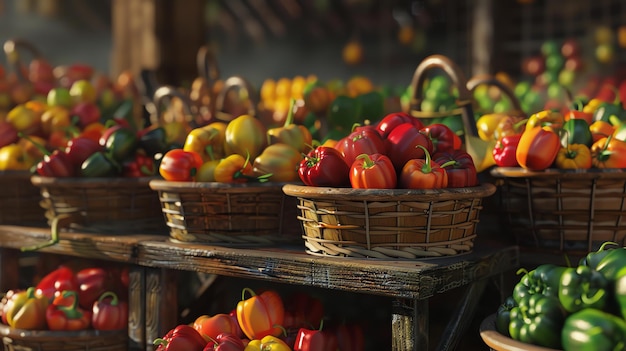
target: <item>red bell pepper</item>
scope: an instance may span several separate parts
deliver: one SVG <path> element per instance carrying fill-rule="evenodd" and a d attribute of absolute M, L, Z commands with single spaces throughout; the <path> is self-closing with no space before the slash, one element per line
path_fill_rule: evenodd
<path fill-rule="evenodd" d="M 387 137 L 388 143 L 388 154 L 398 173 L 410 159 L 423 159 L 425 155 L 425 150 L 431 154 L 433 151 L 433 145 L 432 140 L 425 135 L 414 125 L 410 123 L 404 123 L 394 128 Z"/>
<path fill-rule="evenodd" d="M 50 330 L 65 331 L 75 331 L 88 329 L 91 325 L 92 315 L 92 311 L 83 309 L 78 306 L 78 299 L 77 292 L 65 290 L 60 295 L 56 296 L 52 303 L 46 308 L 46 321 Z"/>
<path fill-rule="evenodd" d="M 9 122 L 4 120 L 0 120 L 0 148 L 7 145 L 18 142 L 19 138 L 17 129 Z"/>
<path fill-rule="evenodd" d="M 459 150 L 462 145 L 462 140 L 451 128 L 446 125 L 442 123 L 435 123 L 424 127 L 419 130 L 426 134 L 431 140 L 433 144 L 434 152 L 435 153 L 453 150 Z"/>
<path fill-rule="evenodd" d="M 43 159 L 36 164 L 36 172 L 40 175 L 46 177 L 74 177 L 77 171 L 69 157 L 65 152 L 57 149 L 48 155 L 44 155 Z"/>
<path fill-rule="evenodd" d="M 425 154 L 425 159 L 412 159 L 407 162 L 403 168 L 400 177 L 400 184 L 402 188 L 413 189 L 433 189 L 446 188 L 448 184 L 447 174 L 445 169 L 431 159 L 430 153 L 424 150 Z M 423 148 L 421 145 L 419 148 Z"/>
<path fill-rule="evenodd" d="M 87 309 L 91 308 L 96 301 L 106 292 L 111 290 L 118 294 L 123 293 L 122 288 L 122 284 L 119 276 L 115 276 L 114 270 L 97 267 L 88 267 L 80 270 L 75 274 L 78 285 L 78 297 L 80 307 Z"/>
<path fill-rule="evenodd" d="M 191 151 L 186 151 L 182 149 L 172 149 L 165 154 L 162 159 L 159 168 L 159 172 L 165 180 L 174 181 L 190 181 L 194 180 L 198 169 L 202 166 L 203 162 L 201 157 L 198 153 Z"/>
<path fill-rule="evenodd" d="M 382 154 L 377 153 L 370 155 L 366 154 L 362 154 L 358 156 L 352 165 L 350 171 L 350 180 L 352 188 L 359 189 L 392 189 L 396 188 L 397 182 L 397 176 L 394 166 L 389 157 Z"/>
<path fill-rule="evenodd" d="M 230 333 L 221 333 L 212 340 L 208 341 L 207 345 L 205 346 L 204 351 L 244 351 L 245 346 L 242 340 L 238 337 Z"/>
<path fill-rule="evenodd" d="M 284 304 L 280 295 L 275 291 L 271 290 L 267 290 L 258 295 L 248 288 L 242 290 L 242 298 L 237 305 L 237 318 L 240 326 L 245 335 L 251 340 L 260 339 L 268 335 L 277 336 L 283 333 L 282 325 L 284 320 Z M 248 291 L 252 296 L 246 299 L 245 295 Z"/>
<path fill-rule="evenodd" d="M 518 167 L 519 164 L 516 158 L 516 150 L 519 144 L 521 134 L 514 134 L 516 135 L 505 136 L 497 140 L 492 152 L 493 157 L 495 162 L 497 166 L 504 167 Z"/>
<path fill-rule="evenodd" d="M 65 152 L 72 163 L 76 169 L 80 169 L 83 162 L 90 156 L 96 152 L 101 151 L 103 148 L 99 143 L 89 138 L 85 137 L 76 137 L 70 140 L 69 140 L 65 149 Z"/>
<path fill-rule="evenodd" d="M 164 337 L 155 339 L 153 343 L 156 346 L 155 351 L 203 351 L 203 350 L 207 343 L 203 337 L 192 327 L 186 324 L 182 324 L 170 330 Z"/>
<path fill-rule="evenodd" d="M 448 179 L 448 188 L 453 188 L 472 187 L 478 185 L 477 171 L 471 155 L 465 151 L 457 149 L 445 152 L 441 152 L 433 155 L 433 159 L 436 163 L 441 165 L 446 171 Z"/>
<path fill-rule="evenodd" d="M 293 351 L 319 351 L 338 350 L 338 343 L 337 336 L 332 331 L 322 330 L 321 324 L 319 330 L 313 330 L 305 328 L 300 328 L 296 336 Z"/>
<path fill-rule="evenodd" d="M 335 148 L 340 151 L 343 156 L 346 163 L 351 166 L 358 156 L 362 154 L 386 154 L 386 145 L 385 141 L 375 129 L 371 128 L 359 128 L 337 142 Z"/>
<path fill-rule="evenodd" d="M 405 123 L 410 123 L 414 125 L 418 130 L 424 127 L 424 126 L 421 120 L 417 118 L 413 117 L 409 114 L 404 112 L 393 112 L 395 113 L 390 113 L 385 116 L 377 123 L 376 128 L 383 138 L 387 138 L 387 137 L 392 130 L 399 125 Z"/>
<path fill-rule="evenodd" d="M 38 294 L 42 294 L 47 297 L 51 303 L 57 294 L 58 295 L 63 291 L 67 290 L 74 291 L 78 290 L 79 285 L 73 270 L 67 266 L 61 266 L 45 275 L 35 286 Z"/>
<path fill-rule="evenodd" d="M 307 154 L 300 163 L 298 169 L 298 173 L 299 177 L 305 185 L 321 187 L 345 187 L 350 185 L 349 172 L 350 170 L 341 153 L 335 148 L 324 146 L 318 146 Z"/>
<path fill-rule="evenodd" d="M 123 330 L 128 328 L 128 303 L 124 300 L 120 300 L 114 292 L 108 291 L 101 295 L 99 299 L 93 304 L 92 311 L 92 327 L 96 330 Z"/>
<path fill-rule="evenodd" d="M 237 321 L 232 319 L 229 314 L 221 313 L 213 315 L 202 315 L 196 318 L 192 326 L 204 337 L 207 342 L 221 334 L 224 333 L 234 334 L 238 332 L 237 327 Z"/>

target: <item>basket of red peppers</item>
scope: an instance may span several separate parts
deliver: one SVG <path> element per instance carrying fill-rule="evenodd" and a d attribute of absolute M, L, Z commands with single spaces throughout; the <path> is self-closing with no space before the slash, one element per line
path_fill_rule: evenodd
<path fill-rule="evenodd" d="M 305 186 L 289 184 L 282 187 L 285 193 L 298 199 L 299 219 L 302 225 L 306 250 L 310 254 L 326 256 L 407 259 L 456 255 L 472 250 L 483 199 L 496 191 L 494 184 L 478 182 L 476 161 L 469 151 L 476 134 L 469 91 L 460 70 L 447 58 L 435 54 L 419 64 L 412 83 L 416 88 L 412 101 L 417 109 L 427 69 L 442 68 L 457 85 L 459 98 L 457 119 L 466 127 L 464 140 L 449 126 L 438 119 L 438 114 L 430 115 L 424 111 L 397 112 L 388 114 L 373 124 L 354 127 L 351 133 L 331 146 L 319 146 L 310 152 L 300 164 L 299 175 Z"/>
<path fill-rule="evenodd" d="M 75 266 L 64 264 L 48 273 L 34 285 L 24 289 L 9 290 L 5 293 L 1 303 L 1 314 L 0 332 L 5 349 L 29 349 L 46 351 L 61 350 L 124 350 L 128 348 L 128 274 L 123 267 L 103 268 L 95 265 Z"/>
<path fill-rule="evenodd" d="M 546 110 L 537 112 L 524 119 L 518 119 L 506 122 L 510 127 L 504 129 L 497 141 L 493 153 L 497 167 L 492 168 L 490 172 L 498 184 L 503 223 L 519 244 L 533 249 L 573 252 L 585 252 L 596 248 L 604 241 L 626 242 L 626 232 L 620 224 L 626 210 L 624 203 L 626 184 L 626 160 L 625 156 L 626 143 L 626 114 L 614 89 L 607 85 L 598 91 L 593 99 L 578 98 L 578 102 L 558 110 Z M 503 119 L 511 118 L 503 115 Z"/>

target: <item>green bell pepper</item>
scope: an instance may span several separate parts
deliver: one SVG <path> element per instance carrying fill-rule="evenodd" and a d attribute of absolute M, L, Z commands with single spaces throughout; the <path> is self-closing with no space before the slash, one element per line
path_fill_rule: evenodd
<path fill-rule="evenodd" d="M 623 121 L 626 116 L 626 112 L 623 108 L 621 103 L 619 99 L 619 94 L 616 94 L 616 99 L 612 102 L 603 102 L 599 104 L 595 111 L 593 115 L 593 121 L 604 121 L 610 123 L 615 123 L 616 120 Z"/>
<path fill-rule="evenodd" d="M 358 119 L 359 123 L 363 123 L 366 119 L 372 124 L 376 123 L 385 116 L 385 104 L 384 97 L 382 93 L 374 90 L 370 92 L 358 95 L 356 98 L 359 102 L 361 107 L 360 114 Z"/>
<path fill-rule="evenodd" d="M 169 149 L 169 144 L 167 140 L 167 136 L 165 128 L 158 126 L 151 126 L 140 130 L 137 134 L 138 140 L 138 146 L 145 151 L 148 155 L 153 156 L 160 153 L 166 153 Z"/>
<path fill-rule="evenodd" d="M 337 128 L 350 131 L 355 123 L 359 123 L 359 117 L 361 114 L 361 104 L 359 100 L 345 95 L 339 95 L 332 101 L 328 112 L 327 119 L 330 129 L 334 129 Z"/>
<path fill-rule="evenodd" d="M 618 276 L 614 282 L 614 290 L 615 302 L 617 303 L 617 307 L 622 318 L 626 319 L 626 266 L 617 273 L 617 277 Z"/>
<path fill-rule="evenodd" d="M 622 247 L 618 247 L 620 248 L 609 249 L 605 256 L 598 262 L 596 269 L 598 271 L 610 282 L 614 282 L 618 276 L 618 272 L 624 267 L 626 267 L 626 248 Z"/>
<path fill-rule="evenodd" d="M 105 152 L 99 151 L 94 153 L 90 156 L 82 163 L 80 173 L 82 177 L 111 177 L 120 175 L 122 169 L 120 164 L 109 154 Z"/>
<path fill-rule="evenodd" d="M 510 317 L 510 313 L 513 308 L 517 306 L 517 304 L 511 295 L 504 300 L 504 301 L 498 308 L 496 313 L 495 324 L 496 330 L 500 333 L 506 336 L 510 336 L 509 331 Z"/>
<path fill-rule="evenodd" d="M 119 162 L 123 162 L 126 159 L 133 156 L 139 144 L 139 141 L 135 132 L 130 128 L 119 125 L 112 126 L 104 132 L 100 140 L 100 144 L 105 147 L 106 152 Z"/>
<path fill-rule="evenodd" d="M 510 313 L 509 334 L 514 339 L 526 343 L 557 349 L 561 347 L 561 331 L 565 318 L 565 313 L 557 297 L 538 294 L 524 296 L 518 303 L 518 306 L 511 309 Z"/>
<path fill-rule="evenodd" d="M 610 296 L 608 288 L 608 282 L 602 274 L 587 266 L 579 266 L 575 268 L 567 268 L 561 277 L 558 293 L 559 300 L 566 311 L 572 313 L 585 308 L 592 308 L 603 309 L 607 304 Z"/>
<path fill-rule="evenodd" d="M 599 263 L 611 250 L 607 246 L 619 247 L 618 243 L 610 242 L 604 242 L 597 251 L 594 251 L 589 253 L 579 261 L 579 265 L 588 266 L 593 269 L 597 269 Z"/>
<path fill-rule="evenodd" d="M 590 148 L 593 142 L 593 138 L 591 132 L 590 132 L 588 123 L 582 119 L 568 119 L 563 125 L 561 135 L 561 145 L 564 147 L 574 144 L 584 144 Z"/>
<path fill-rule="evenodd" d="M 565 320 L 561 334 L 562 340 L 562 346 L 565 351 L 573 350 L 580 351 L 605 351 L 626 350 L 626 323 L 623 319 L 601 310 L 591 308 L 587 308 L 570 315 Z"/>
<path fill-rule="evenodd" d="M 537 294 L 552 297 L 558 297 L 561 277 L 567 267 L 558 266 L 553 264 L 543 264 L 526 273 L 514 287 L 512 296 L 518 304 L 526 297 Z"/>

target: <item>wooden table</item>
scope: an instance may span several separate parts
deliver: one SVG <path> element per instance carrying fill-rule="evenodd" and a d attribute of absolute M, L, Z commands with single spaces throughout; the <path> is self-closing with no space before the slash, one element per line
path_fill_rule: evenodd
<path fill-rule="evenodd" d="M 300 247 L 260 248 L 236 248 L 171 242 L 167 236 L 133 234 L 123 235 L 103 235 L 62 232 L 59 244 L 40 250 L 43 252 L 128 263 L 132 265 L 130 295 L 132 309 L 129 332 L 133 348 L 152 350 L 151 341 L 165 334 L 176 322 L 176 289 L 167 289 L 169 279 L 179 271 L 191 271 L 274 282 L 385 296 L 392 299 L 392 351 L 427 349 L 429 342 L 429 298 L 458 287 L 467 286 L 462 300 L 458 302 L 457 312 L 450 319 L 437 348 L 441 350 L 455 349 L 473 316 L 475 307 L 489 280 L 518 267 L 520 255 L 516 246 L 503 247 L 491 244 L 477 245 L 472 253 L 450 257 L 415 260 L 389 260 L 323 257 L 306 254 Z M 17 267 L 12 260 L 21 247 L 48 240 L 50 229 L 18 226 L 0 226 L 0 245 L 2 249 L 2 267 L 0 278 L 4 289 L 14 282 Z"/>

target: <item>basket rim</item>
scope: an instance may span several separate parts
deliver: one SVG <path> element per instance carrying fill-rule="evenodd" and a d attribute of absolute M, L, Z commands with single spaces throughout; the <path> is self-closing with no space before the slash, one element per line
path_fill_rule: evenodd
<path fill-rule="evenodd" d="M 295 184 L 297 183 L 283 182 L 268 182 L 236 183 L 214 182 L 174 181 L 162 180 L 151 180 L 149 183 L 150 188 L 154 190 L 172 190 L 172 191 L 188 189 L 213 189 L 217 190 L 242 189 L 250 190 L 259 189 L 282 189 L 283 186 L 289 184 Z"/>
<path fill-rule="evenodd" d="M 626 178 L 626 169 L 620 168 L 604 168 L 606 169 L 595 168 L 580 170 L 582 169 L 563 169 L 551 168 L 541 171 L 534 171 L 519 167 L 495 167 L 490 170 L 490 174 L 494 177 L 499 178 L 536 178 L 553 179 L 557 178 L 580 179 L 621 179 Z"/>
<path fill-rule="evenodd" d="M 87 177 L 83 178 L 79 177 L 47 177 L 36 175 L 32 175 L 30 178 L 32 184 L 38 186 L 52 186 L 56 185 L 63 186 L 72 186 L 74 187 L 82 185 L 87 185 L 91 186 L 101 184 L 105 186 L 113 188 L 117 185 L 122 184 L 129 184 L 131 185 L 136 184 L 138 185 L 149 184 L 147 183 L 157 177 L 93 177 L 91 178 Z"/>
<path fill-rule="evenodd" d="M 38 338 L 75 338 L 98 337 L 109 337 L 122 334 L 126 335 L 126 330 L 104 330 L 88 329 L 73 331 L 36 330 L 16 329 L 0 322 L 0 335 L 15 338 L 26 338 L 31 339 L 34 341 Z"/>
<path fill-rule="evenodd" d="M 333 200 L 336 199 L 382 201 L 436 201 L 465 199 L 490 196 L 494 194 L 497 188 L 494 184 L 486 182 L 473 187 L 430 189 L 362 189 L 346 188 L 316 187 L 304 185 L 287 184 L 282 187 L 283 191 L 286 195 L 305 198 Z"/>

